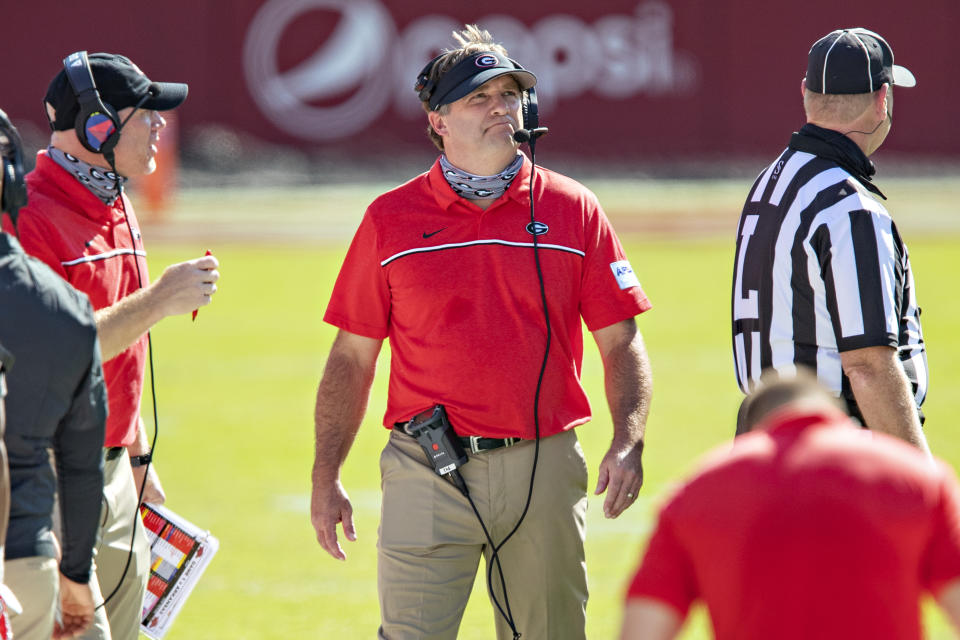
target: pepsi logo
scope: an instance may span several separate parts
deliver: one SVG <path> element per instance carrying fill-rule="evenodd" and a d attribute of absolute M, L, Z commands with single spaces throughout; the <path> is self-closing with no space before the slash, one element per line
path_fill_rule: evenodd
<path fill-rule="evenodd" d="M 462 25 L 445 14 L 426 12 L 399 21 L 393 14 L 395 9 L 386 0 L 262 0 L 245 34 L 242 61 L 248 92 L 264 117 L 277 129 L 299 139 L 323 143 L 346 139 L 378 122 L 390 109 L 404 120 L 419 122 L 423 117 L 422 105 L 410 91 L 409 81 L 426 62 L 450 45 L 450 32 Z M 667 0 L 640 0 L 633 13 L 596 15 L 592 21 L 564 13 L 546 14 L 529 28 L 510 16 L 496 14 L 481 16 L 474 21 L 500 37 L 512 56 L 537 72 L 541 111 L 552 101 L 573 100 L 588 92 L 607 100 L 625 100 L 637 95 L 691 94 L 700 85 L 699 64 L 688 52 L 677 49 L 674 42 L 674 12 Z M 477 68 L 510 67 L 509 61 L 484 51 L 475 58 Z M 291 37 L 291 32 L 326 34 L 317 38 Z"/>
<path fill-rule="evenodd" d="M 499 63 L 499 59 L 495 56 L 490 54 L 486 54 L 478 57 L 475 61 L 475 65 L 482 68 L 496 67 Z"/>
<path fill-rule="evenodd" d="M 250 25 L 244 47 L 244 71 L 251 95 L 264 114 L 277 128 L 297 137 L 319 141 L 334 140 L 361 130 L 375 120 L 388 106 L 393 90 L 391 81 L 397 74 L 382 61 L 391 59 L 391 49 L 396 39 L 396 29 L 390 14 L 384 5 L 376 0 L 268 0 L 260 8 Z M 313 53 L 292 68 L 281 68 L 280 51 L 285 42 L 284 35 L 287 28 L 306 14 L 318 11 L 336 16 L 334 32 L 327 40 L 315 43 Z"/>

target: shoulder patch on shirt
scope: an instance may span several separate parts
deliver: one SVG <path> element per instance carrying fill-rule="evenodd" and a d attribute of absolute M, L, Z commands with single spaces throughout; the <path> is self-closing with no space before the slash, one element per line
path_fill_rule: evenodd
<path fill-rule="evenodd" d="M 610 266 L 621 290 L 633 287 L 639 287 L 640 283 L 632 268 L 627 260 L 622 260 L 611 263 Z"/>

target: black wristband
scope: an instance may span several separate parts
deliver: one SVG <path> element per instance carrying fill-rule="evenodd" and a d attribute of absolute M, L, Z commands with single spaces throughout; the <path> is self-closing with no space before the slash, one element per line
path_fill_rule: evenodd
<path fill-rule="evenodd" d="M 131 467 L 137 467 L 145 465 L 151 462 L 153 456 L 149 453 L 141 455 L 130 456 L 130 461 Z"/>

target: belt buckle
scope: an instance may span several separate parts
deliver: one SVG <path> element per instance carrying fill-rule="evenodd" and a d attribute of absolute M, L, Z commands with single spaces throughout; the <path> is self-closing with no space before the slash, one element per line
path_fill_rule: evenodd
<path fill-rule="evenodd" d="M 504 447 L 509 447 L 513 446 L 518 439 L 519 438 L 512 437 L 510 438 L 505 438 L 503 439 Z"/>
<path fill-rule="evenodd" d="M 468 436 L 470 449 L 471 453 L 477 454 L 482 450 L 478 447 L 481 436 L 472 435 Z"/>

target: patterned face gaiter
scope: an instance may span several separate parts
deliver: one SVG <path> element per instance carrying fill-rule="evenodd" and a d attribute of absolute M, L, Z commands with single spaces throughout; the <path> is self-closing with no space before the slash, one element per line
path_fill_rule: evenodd
<path fill-rule="evenodd" d="M 510 186 L 522 166 L 523 156 L 518 154 L 513 162 L 501 172 L 492 176 L 480 176 L 466 172 L 455 167 L 449 162 L 444 154 L 439 158 L 444 177 L 454 192 L 464 198 L 473 200 L 486 199 L 495 199 L 502 195 Z"/>
<path fill-rule="evenodd" d="M 50 145 L 47 150 L 49 156 L 60 166 L 73 175 L 96 196 L 107 205 L 112 205 L 118 196 L 117 185 L 117 175 L 110 170 L 91 165 L 68 153 L 62 151 Z"/>

